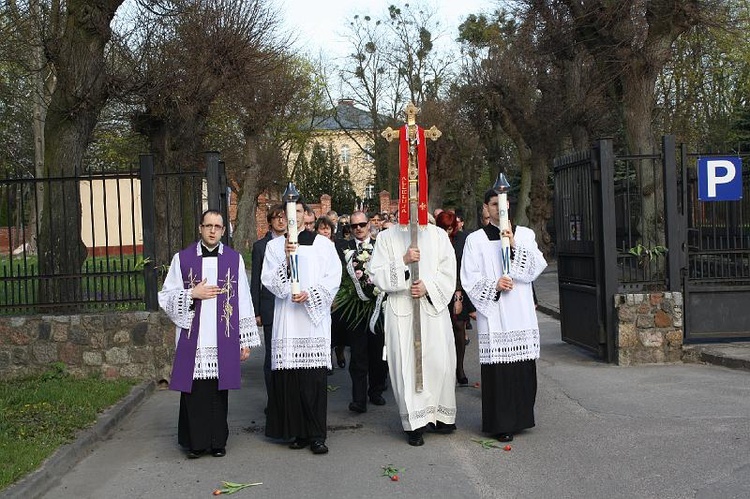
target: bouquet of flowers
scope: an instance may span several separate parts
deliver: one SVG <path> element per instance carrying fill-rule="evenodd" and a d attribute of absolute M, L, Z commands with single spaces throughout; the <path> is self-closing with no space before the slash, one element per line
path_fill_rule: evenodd
<path fill-rule="evenodd" d="M 358 250 L 348 249 L 344 250 L 345 272 L 349 278 L 344 278 L 333 303 L 333 311 L 340 313 L 342 319 L 354 327 L 364 320 L 369 321 L 370 331 L 374 331 L 386 294 L 375 286 L 368 271 L 373 249 L 372 244 L 363 243 Z"/>

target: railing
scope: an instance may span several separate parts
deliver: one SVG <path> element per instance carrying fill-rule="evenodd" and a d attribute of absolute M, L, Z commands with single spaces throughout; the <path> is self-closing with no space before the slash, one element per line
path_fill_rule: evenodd
<path fill-rule="evenodd" d="M 92 172 L 59 178 L 36 178 L 6 170 L 0 182 L 0 315 L 21 315 L 50 312 L 61 313 L 66 308 L 77 311 L 123 310 L 154 310 L 158 308 L 156 298 L 162 272 L 169 263 L 169 257 L 187 242 L 195 240 L 200 214 L 210 206 L 226 214 L 226 179 L 217 153 L 206 153 L 206 171 L 182 171 L 155 174 L 152 155 L 142 155 L 140 169 L 130 168 L 114 172 Z M 46 275 L 40 272 L 36 233 L 40 230 L 42 210 L 56 208 L 42 206 L 40 193 L 54 183 L 62 183 L 81 199 L 81 240 L 88 253 L 78 273 Z M 40 297 L 45 295 L 45 288 L 51 281 L 76 283 L 69 294 L 51 303 L 43 303 Z"/>

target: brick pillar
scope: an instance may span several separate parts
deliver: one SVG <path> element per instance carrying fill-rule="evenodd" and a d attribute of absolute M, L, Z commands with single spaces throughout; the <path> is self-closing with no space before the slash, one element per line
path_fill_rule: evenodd
<path fill-rule="evenodd" d="M 269 228 L 267 220 L 267 215 L 269 208 L 269 198 L 268 193 L 264 191 L 257 197 L 256 222 L 256 231 L 258 239 L 262 238 L 268 232 Z"/>
<path fill-rule="evenodd" d="M 379 214 L 385 211 L 390 213 L 391 202 L 390 199 L 390 192 L 384 190 L 379 193 L 379 197 L 380 203 Z"/>
<path fill-rule="evenodd" d="M 331 196 L 327 194 L 323 194 L 320 198 L 320 212 L 317 216 L 322 216 L 327 214 L 331 209 L 331 200 L 332 200 Z"/>

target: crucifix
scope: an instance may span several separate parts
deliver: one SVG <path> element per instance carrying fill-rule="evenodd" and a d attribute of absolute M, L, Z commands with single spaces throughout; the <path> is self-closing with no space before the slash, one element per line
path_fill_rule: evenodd
<path fill-rule="evenodd" d="M 410 247 L 418 249 L 418 238 L 419 226 L 427 225 L 427 200 L 426 139 L 436 140 L 443 134 L 433 125 L 428 131 L 416 124 L 416 116 L 420 110 L 412 102 L 405 107 L 406 124 L 396 131 L 389 127 L 380 134 L 388 141 L 399 139 L 400 152 L 399 199 L 399 224 L 409 224 L 410 234 Z M 420 305 L 419 299 L 414 299 L 413 320 L 413 339 L 415 354 L 415 392 L 423 392 L 423 380 Z M 419 280 L 419 262 L 412 262 L 409 269 L 412 282 Z"/>

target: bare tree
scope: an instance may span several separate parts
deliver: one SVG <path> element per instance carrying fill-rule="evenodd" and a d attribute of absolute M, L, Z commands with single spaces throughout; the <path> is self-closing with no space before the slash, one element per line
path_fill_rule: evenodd
<path fill-rule="evenodd" d="M 672 48 L 678 37 L 696 25 L 710 25 L 712 16 L 724 9 L 725 5 L 718 1 L 632 0 L 613 2 L 605 0 L 560 0 L 560 5 L 568 9 L 569 27 L 573 30 L 575 43 L 585 46 L 595 62 L 597 71 L 608 81 L 607 89 L 611 104 L 618 111 L 628 149 L 631 154 L 652 154 L 656 147 L 653 117 L 655 106 L 655 91 L 657 79 L 672 56 Z M 660 169 L 654 169 L 644 162 L 636 162 L 636 172 L 642 186 L 644 219 L 640 222 L 640 231 L 646 246 L 663 244 L 663 221 L 658 212 L 656 200 L 663 178 Z M 532 5 L 540 3 L 533 0 Z"/>
<path fill-rule="evenodd" d="M 81 206 L 76 174 L 82 172 L 82 160 L 100 111 L 109 97 L 109 75 L 104 52 L 112 36 L 111 23 L 122 0 L 69 0 L 64 3 L 55 2 L 41 9 L 39 2 L 32 2 L 28 11 L 22 13 L 14 2 L 9 5 L 17 18 L 27 20 L 21 25 L 27 34 L 26 41 L 33 49 L 32 62 L 40 75 L 35 92 L 38 98 L 36 116 L 37 124 L 44 123 L 44 134 L 36 133 L 37 141 L 44 146 L 43 176 L 62 180 L 48 183 L 43 191 L 40 219 L 37 235 L 40 274 L 46 277 L 39 290 L 41 303 L 64 303 L 79 300 L 81 295 L 79 280 L 73 276 L 78 275 L 87 253 L 81 238 Z M 55 83 L 45 118 L 44 113 L 45 94 L 46 70 L 50 70 Z M 42 162 L 37 157 L 35 163 L 38 169 Z M 70 307 L 62 307 L 60 311 L 69 311 Z M 39 59 L 42 52 L 47 60 Z"/>
<path fill-rule="evenodd" d="M 154 18 L 154 28 L 142 37 L 143 43 L 139 49 L 143 57 L 144 84 L 141 88 L 143 106 L 134 121 L 137 130 L 149 137 L 151 148 L 157 155 L 157 170 L 166 172 L 188 167 L 199 169 L 200 154 L 206 147 L 207 122 L 213 106 L 221 96 L 241 88 L 248 92 L 252 86 L 261 83 L 254 75 L 267 73 L 272 70 L 278 58 L 274 36 L 276 18 L 262 0 L 203 0 L 199 1 L 179 0 L 173 13 Z M 169 258 L 169 248 L 179 247 L 196 236 L 191 214 L 174 204 L 168 211 L 163 204 L 156 212 L 157 232 L 161 240 L 158 262 L 166 262 Z M 163 186 L 173 192 L 157 192 L 156 199 L 163 203 L 179 199 L 176 184 Z"/>

